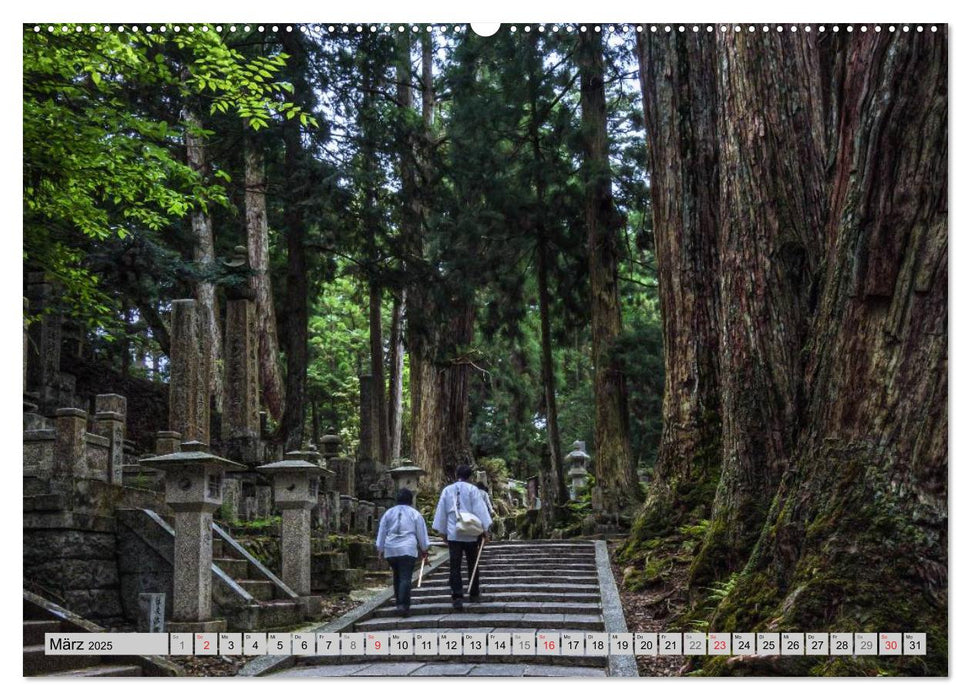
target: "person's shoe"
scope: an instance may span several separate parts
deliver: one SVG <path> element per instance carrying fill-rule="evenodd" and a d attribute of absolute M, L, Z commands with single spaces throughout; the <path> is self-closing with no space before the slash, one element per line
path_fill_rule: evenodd
<path fill-rule="evenodd" d="M 407 608 L 403 608 L 401 612 L 401 617 L 405 618 L 409 617 L 410 613 L 409 609 Z"/>
<path fill-rule="evenodd" d="M 454 600 L 452 603 L 453 610 L 454 609 L 458 611 L 462 611 L 464 606 L 461 600 Z"/>
<path fill-rule="evenodd" d="M 408 613 L 408 609 L 403 606 L 397 604 L 396 609 L 396 610 L 399 615 L 403 617 L 407 617 Z"/>

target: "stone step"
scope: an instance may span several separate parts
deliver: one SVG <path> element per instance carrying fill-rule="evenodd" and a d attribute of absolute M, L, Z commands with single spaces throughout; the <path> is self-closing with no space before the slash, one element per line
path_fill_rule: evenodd
<path fill-rule="evenodd" d="M 45 655 L 45 644 L 23 646 L 23 676 L 36 676 L 94 666 L 100 664 L 102 658 L 98 656 L 74 655 Z"/>
<path fill-rule="evenodd" d="M 45 641 L 44 633 L 56 633 L 61 631 L 60 622 L 56 620 L 23 620 L 23 646 L 43 645 Z"/>
<path fill-rule="evenodd" d="M 603 631 L 604 627 L 602 616 L 598 614 L 593 615 L 546 613 L 489 613 L 477 614 L 473 612 L 474 606 L 470 605 L 460 612 L 456 611 L 443 615 L 412 615 L 407 618 L 397 617 L 389 618 L 377 617 L 355 624 L 355 631 L 366 632 L 393 630 L 415 630 L 431 628 L 442 628 L 466 631 L 471 627 L 493 627 L 531 629 L 566 629 Z"/>
<path fill-rule="evenodd" d="M 288 600 L 272 600 L 253 605 L 247 606 L 228 612 L 226 616 L 228 627 L 234 631 L 262 631 L 286 628 L 291 628 L 303 622 L 303 612 L 298 603 Z"/>
<path fill-rule="evenodd" d="M 517 613 L 524 614 L 533 612 L 542 613 L 555 613 L 596 615 L 600 613 L 600 605 L 596 602 L 588 603 L 566 602 L 488 602 L 472 603 L 465 601 L 465 610 L 471 613 L 480 614 L 503 613 Z M 411 616 L 440 615 L 449 614 L 453 610 L 450 600 L 436 603 L 417 603 L 413 601 L 410 608 Z M 401 617 L 394 605 L 390 604 L 379 609 L 375 613 L 375 617 Z"/>
<path fill-rule="evenodd" d="M 236 580 L 245 579 L 250 575 L 250 565 L 248 561 L 244 559 L 226 558 L 214 558 L 213 563 L 223 570 L 227 575 Z"/>
<path fill-rule="evenodd" d="M 536 603 L 599 603 L 600 599 L 599 593 L 595 591 L 585 592 L 551 592 L 545 589 L 537 588 L 535 592 L 497 591 L 482 594 L 481 598 L 483 603 L 503 603 L 507 602 Z M 412 605 L 420 603 L 424 604 L 451 603 L 451 592 L 439 592 L 428 594 L 423 593 L 424 589 L 412 589 Z"/>
<path fill-rule="evenodd" d="M 539 573 L 535 574 L 482 571 L 481 576 L 482 584 L 488 583 L 504 588 L 508 585 L 524 583 L 578 584 L 598 585 L 598 577 L 594 574 L 561 574 L 555 573 L 545 574 Z M 443 576 L 430 577 L 429 584 L 449 581 L 447 574 Z M 463 570 L 463 582 L 467 583 L 468 577 L 468 572 Z"/>
<path fill-rule="evenodd" d="M 568 583 L 537 581 L 514 582 L 504 579 L 494 582 L 496 586 L 487 586 L 487 582 L 483 579 L 483 596 L 491 595 L 493 592 L 516 593 L 570 592 L 581 593 L 595 593 L 599 600 L 599 586 L 596 582 L 586 583 Z M 425 581 L 420 589 L 412 588 L 412 598 L 420 597 L 425 594 L 438 595 L 451 592 L 446 579 L 442 581 Z"/>
<path fill-rule="evenodd" d="M 76 669 L 48 674 L 47 677 L 139 677 L 143 675 L 140 667 L 132 665 L 98 665 L 90 667 Z"/>
<path fill-rule="evenodd" d="M 213 558 L 221 558 L 225 556 L 225 542 L 219 537 L 213 537 L 212 542 L 212 554 Z"/>
<path fill-rule="evenodd" d="M 596 574 L 596 569 L 595 565 L 585 565 L 581 564 L 565 565 L 538 563 L 524 563 L 511 565 L 484 561 L 479 563 L 479 568 L 484 571 L 513 572 L 521 572 L 525 573 L 534 572 L 564 573 L 573 574 Z"/>
<path fill-rule="evenodd" d="M 460 657 L 416 657 L 412 660 L 378 660 L 373 656 L 337 657 L 316 657 L 312 665 L 301 661 L 292 668 L 276 673 L 274 677 L 293 678 L 381 676 L 386 677 L 419 676 L 438 677 L 606 677 L 605 660 L 593 657 L 481 656 L 466 656 Z M 335 659 L 329 662 L 317 660 Z"/>
<path fill-rule="evenodd" d="M 270 580 L 247 579 L 237 579 L 237 583 L 255 598 L 260 601 L 269 601 L 274 599 L 276 594 L 276 589 L 274 584 Z"/>

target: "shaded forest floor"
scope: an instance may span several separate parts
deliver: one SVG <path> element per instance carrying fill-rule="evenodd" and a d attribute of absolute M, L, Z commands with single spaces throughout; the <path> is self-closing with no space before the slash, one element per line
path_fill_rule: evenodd
<path fill-rule="evenodd" d="M 641 590 L 632 591 L 623 586 L 624 571 L 616 562 L 616 550 L 619 543 L 611 543 L 610 548 L 611 566 L 618 588 L 629 632 L 663 632 L 675 628 L 674 621 L 681 617 L 687 608 L 687 579 L 688 563 L 674 559 L 670 569 L 661 577 Z M 680 676 L 684 665 L 683 656 L 636 656 L 639 676 Z"/>

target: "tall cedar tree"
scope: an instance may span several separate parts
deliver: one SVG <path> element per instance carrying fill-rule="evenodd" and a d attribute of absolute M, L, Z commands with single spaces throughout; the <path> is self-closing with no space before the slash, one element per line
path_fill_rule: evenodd
<path fill-rule="evenodd" d="M 287 251 L 286 298 L 284 305 L 286 324 L 286 373 L 284 414 L 281 423 L 281 438 L 287 450 L 301 449 L 304 437 L 304 429 L 308 360 L 309 295 L 307 253 L 305 245 L 307 230 L 303 209 L 304 193 L 307 189 L 306 172 L 301 162 L 307 157 L 301 140 L 300 123 L 290 119 L 283 126 L 285 154 L 286 189 L 289 201 L 284 214 L 284 231 Z M 312 105 L 314 100 L 306 76 L 306 53 L 300 33 L 280 30 L 279 37 L 294 69 L 294 103 L 303 106 Z"/>
<path fill-rule="evenodd" d="M 638 494 L 636 477 L 630 447 L 626 379 L 611 346 L 623 330 L 618 289 L 618 234 L 623 222 L 614 204 L 611 187 L 604 74 L 604 55 L 600 33 L 584 32 L 579 35 L 577 53 L 580 74 L 581 120 L 586 219 L 591 292 L 591 328 L 594 371 L 595 437 L 595 476 L 604 500 L 604 512 L 610 516 L 617 516 L 631 505 Z"/>
<path fill-rule="evenodd" d="M 255 297 L 258 344 L 259 382 L 263 403 L 272 417 L 278 421 L 282 418 L 285 395 L 280 367 L 279 347 L 272 281 L 269 272 L 269 241 L 266 194 L 267 188 L 264 157 L 262 144 L 248 127 L 244 127 L 244 178 L 248 263 L 254 273 L 248 281 Z"/>

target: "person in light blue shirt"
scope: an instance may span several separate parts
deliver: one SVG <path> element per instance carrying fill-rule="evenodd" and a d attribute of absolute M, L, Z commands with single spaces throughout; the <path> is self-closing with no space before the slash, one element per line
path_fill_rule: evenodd
<path fill-rule="evenodd" d="M 396 499 L 397 504 L 385 512 L 380 521 L 376 542 L 378 553 L 388 561 L 393 571 L 393 584 L 397 610 L 404 618 L 409 614 L 412 577 L 415 563 L 419 556 L 426 561 L 429 547 L 429 539 L 426 524 L 421 514 L 413 507 L 413 493 L 406 487 L 398 492 Z"/>
<path fill-rule="evenodd" d="M 449 546 L 450 574 L 449 580 L 453 607 L 457 610 L 463 610 L 462 574 L 461 569 L 463 555 L 465 557 L 470 578 L 475 567 L 475 562 L 481 545 L 488 540 L 488 530 L 492 523 L 492 519 L 479 489 L 469 481 L 472 475 L 472 467 L 463 464 L 456 469 L 457 481 L 445 487 L 441 493 L 432 527 L 445 536 Z M 471 513 L 479 518 L 486 532 L 477 536 L 462 535 L 456 532 L 457 510 Z M 481 571 L 476 571 L 475 578 L 469 581 L 469 600 L 473 603 L 480 602 L 480 585 Z"/>

